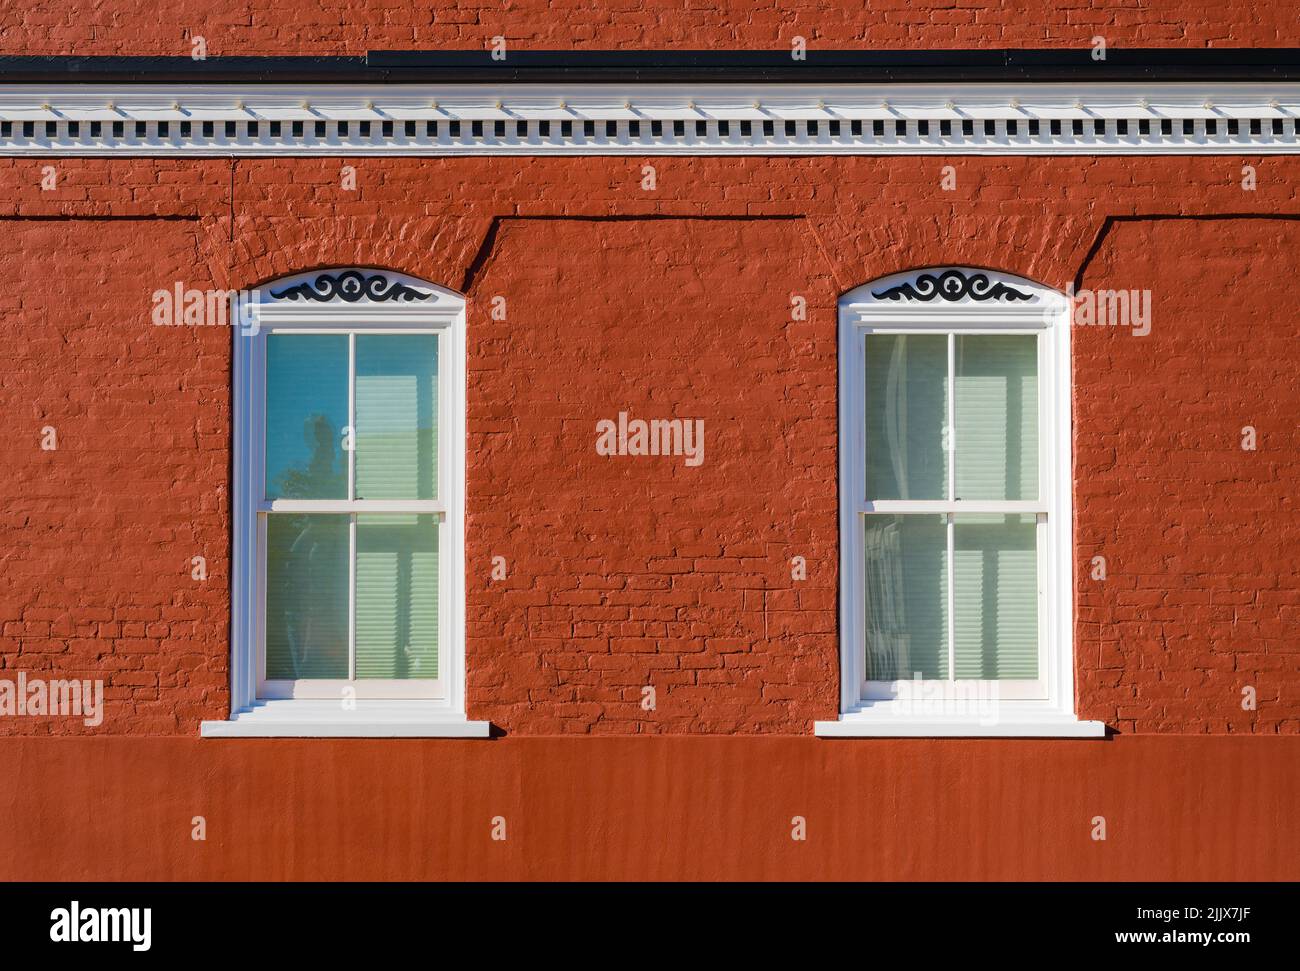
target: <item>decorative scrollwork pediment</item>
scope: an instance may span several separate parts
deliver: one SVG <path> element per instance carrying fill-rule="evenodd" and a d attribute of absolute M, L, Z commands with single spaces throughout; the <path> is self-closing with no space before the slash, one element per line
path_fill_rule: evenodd
<path fill-rule="evenodd" d="M 390 279 L 382 273 L 365 273 L 355 270 L 348 270 L 335 274 L 323 273 L 310 280 L 271 293 L 272 298 L 281 299 L 326 302 L 337 299 L 351 304 L 362 300 L 407 302 L 429 300 L 434 294 L 424 293 L 404 284 Z"/>
<path fill-rule="evenodd" d="M 1014 301 L 1030 301 L 1034 295 L 1016 289 L 1003 283 L 991 281 L 987 274 L 977 271 L 968 273 L 958 269 L 949 269 L 938 273 L 922 272 L 913 279 L 879 291 L 872 291 L 872 295 L 878 299 L 917 301 L 928 302 L 938 299 L 948 302 L 957 302 L 967 298 L 977 301 L 999 300 Z"/>

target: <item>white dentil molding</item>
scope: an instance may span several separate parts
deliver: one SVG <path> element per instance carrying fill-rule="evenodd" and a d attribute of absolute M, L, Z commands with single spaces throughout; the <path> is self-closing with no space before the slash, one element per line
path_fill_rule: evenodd
<path fill-rule="evenodd" d="M 270 156 L 279 155 L 504 155 L 1099 154 L 1271 154 L 1300 152 L 1300 83 L 1232 83 L 1023 84 L 844 84 L 548 85 L 148 85 L 8 86 L 0 90 L 0 155 Z"/>

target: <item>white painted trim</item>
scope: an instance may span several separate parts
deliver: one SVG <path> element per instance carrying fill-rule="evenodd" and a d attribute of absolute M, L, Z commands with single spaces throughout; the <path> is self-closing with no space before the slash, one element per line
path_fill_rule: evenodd
<path fill-rule="evenodd" d="M 276 499 L 257 503 L 257 512 L 350 513 L 415 513 L 441 516 L 446 510 L 446 505 L 441 499 L 425 500 L 372 500 L 361 499 L 347 500 Z"/>
<path fill-rule="evenodd" d="M 445 686 L 441 678 L 411 680 L 389 679 L 366 679 L 362 681 L 355 681 L 355 655 L 351 659 L 351 685 L 359 699 L 385 699 L 389 698 L 408 700 L 417 698 L 440 699 L 445 693 Z M 259 701 L 306 698 L 338 702 L 340 695 L 338 680 L 324 679 L 308 679 L 290 680 L 280 679 L 259 682 Z"/>
<path fill-rule="evenodd" d="M 1036 514 L 1049 512 L 1047 503 L 1037 500 L 1009 500 L 1005 501 L 989 500 L 944 500 L 879 500 L 862 502 L 858 511 L 883 514 L 896 513 L 922 514 L 927 513 L 941 514 L 956 513 L 978 514 L 983 513 L 1005 513 Z M 953 434 L 950 415 L 950 437 L 956 438 Z"/>
<path fill-rule="evenodd" d="M 273 325 L 278 329 L 292 329 L 300 333 L 332 333 L 348 322 L 355 320 L 358 312 L 363 311 L 373 326 L 367 329 L 367 333 L 397 333 L 443 327 L 454 324 L 459 311 L 445 304 L 447 298 L 443 297 L 444 305 L 436 307 L 422 305 L 418 307 L 401 306 L 363 301 L 351 304 L 258 304 L 258 316 L 263 324 Z"/>
<path fill-rule="evenodd" d="M 203 721 L 200 734 L 206 738 L 257 737 L 436 737 L 489 738 L 491 729 L 490 722 L 467 720 L 463 714 L 450 713 L 428 702 L 396 701 L 358 701 L 356 711 L 343 711 L 337 701 L 305 701 L 297 699 L 259 702 L 223 721 Z"/>
<path fill-rule="evenodd" d="M 989 738 L 1104 738 L 1108 732 L 1103 722 L 1044 716 L 1001 720 L 994 724 L 982 725 L 977 722 L 935 719 L 927 720 L 911 720 L 901 717 L 857 717 L 845 716 L 835 721 L 816 721 L 813 732 L 816 736 L 826 738 L 912 737 L 917 738 L 958 737 Z"/>
<path fill-rule="evenodd" d="M 205 737 L 248 735 L 448 735 L 487 737 L 486 723 L 466 722 L 464 686 L 465 614 L 464 596 L 465 358 L 465 303 L 458 293 L 388 270 L 356 268 L 362 274 L 382 273 L 391 282 L 410 287 L 429 299 L 404 301 L 290 299 L 282 295 L 289 288 L 350 269 L 340 268 L 294 275 L 252 290 L 242 297 L 240 327 L 233 328 L 235 381 L 234 411 L 235 489 L 234 546 L 232 568 L 231 721 L 202 723 Z M 378 682 L 372 691 L 360 690 L 356 711 L 344 711 L 337 700 L 310 697 L 258 698 L 262 645 L 261 631 L 265 583 L 259 536 L 267 511 L 353 512 L 400 511 L 434 514 L 440 519 L 440 640 L 439 677 L 422 683 L 412 694 L 439 693 L 436 699 L 393 698 L 401 686 Z M 387 500 L 347 501 L 264 500 L 261 438 L 264 415 L 265 334 L 279 331 L 337 333 L 353 329 L 371 333 L 436 332 L 439 340 L 439 498 L 401 502 Z M 312 683 L 296 694 L 320 694 L 320 685 Z M 283 694 L 282 686 L 270 686 L 271 693 Z"/>
<path fill-rule="evenodd" d="M 194 85 L 9 85 L 0 92 L 0 155 L 88 156 L 465 155 L 543 155 L 1060 154 L 1275 154 L 1300 152 L 1300 83 L 1024 84 L 626 85 Z"/>
<path fill-rule="evenodd" d="M 1062 295 L 1029 280 L 994 271 L 959 266 L 909 270 L 860 287 L 841 297 L 839 326 L 841 619 L 840 623 L 841 719 L 837 722 L 818 722 L 818 735 L 1104 735 L 1104 725 L 1078 722 L 1074 714 L 1073 585 L 1069 303 Z M 888 513 L 1006 512 L 1037 515 L 1039 526 L 1040 643 L 1039 700 L 1025 699 L 1026 688 L 1012 683 L 1010 695 L 996 698 L 992 718 L 924 713 L 924 699 L 870 699 L 865 674 L 865 620 L 862 515 Z M 895 500 L 868 502 L 865 493 L 865 338 L 868 333 L 914 333 L 928 330 L 958 333 L 1023 333 L 1039 335 L 1040 500 L 1011 502 Z M 982 275 L 984 286 L 1004 286 L 1014 291 L 1003 298 L 971 296 L 969 290 L 951 300 L 932 294 L 934 281 L 950 269 L 970 280 Z M 961 694 L 945 688 L 941 693 L 946 699 Z M 955 682 L 976 689 L 980 682 Z M 942 328 L 934 326 L 936 316 L 943 317 Z"/>

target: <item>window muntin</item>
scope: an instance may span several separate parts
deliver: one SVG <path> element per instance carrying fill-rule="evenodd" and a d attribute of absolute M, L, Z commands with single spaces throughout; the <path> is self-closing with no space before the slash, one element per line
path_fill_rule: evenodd
<path fill-rule="evenodd" d="M 264 359 L 260 395 L 265 407 L 259 446 L 265 488 L 257 509 L 257 559 L 262 589 L 257 666 L 258 698 L 339 698 L 348 690 L 357 698 L 444 698 L 440 649 L 447 639 L 444 525 L 440 417 L 448 412 L 441 372 L 447 329 L 366 327 L 361 310 L 357 318 L 324 328 L 264 323 Z"/>

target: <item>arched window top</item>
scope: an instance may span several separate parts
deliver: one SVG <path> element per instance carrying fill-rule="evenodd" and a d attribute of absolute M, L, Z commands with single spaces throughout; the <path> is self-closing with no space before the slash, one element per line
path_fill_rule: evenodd
<path fill-rule="evenodd" d="M 1004 322 L 1022 326 L 1051 326 L 1059 317 L 1066 304 L 1064 296 L 1051 288 L 1019 276 L 994 270 L 959 266 L 939 266 L 915 269 L 890 275 L 856 288 L 843 295 L 840 302 L 841 309 L 865 324 L 876 322 L 930 321 L 937 325 L 965 321 L 976 323 Z"/>
<path fill-rule="evenodd" d="M 258 303 L 278 304 L 286 302 L 321 303 L 337 301 L 352 304 L 392 303 L 397 304 L 435 304 L 448 301 L 463 303 L 463 298 L 453 291 L 414 277 L 388 270 L 362 267 L 343 267 L 302 272 L 260 285 Z"/>
<path fill-rule="evenodd" d="M 337 267 L 298 273 L 261 284 L 249 296 L 249 302 L 263 321 L 308 319 L 312 321 L 355 320 L 360 312 L 372 324 L 401 323 L 423 323 L 436 326 L 448 323 L 463 313 L 465 305 L 464 297 L 452 290 L 412 276 L 385 269 L 362 267 Z"/>

